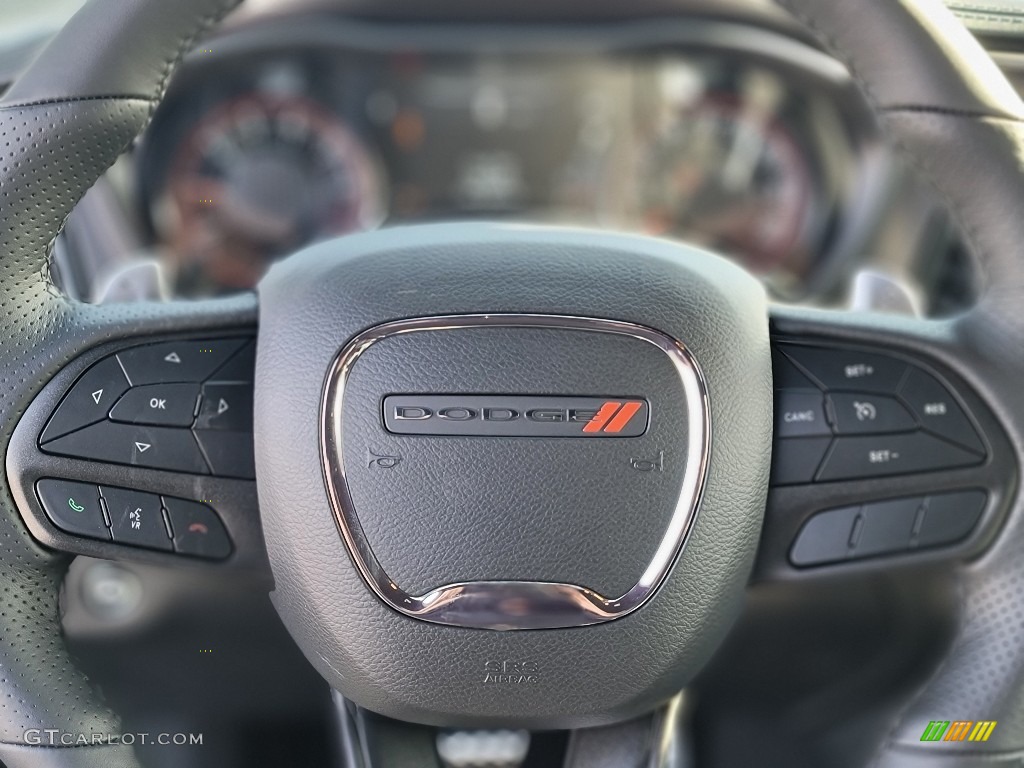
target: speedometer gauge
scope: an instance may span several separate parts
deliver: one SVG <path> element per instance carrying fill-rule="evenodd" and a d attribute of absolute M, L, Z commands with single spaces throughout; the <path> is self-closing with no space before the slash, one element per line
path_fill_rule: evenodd
<path fill-rule="evenodd" d="M 383 195 L 377 166 L 362 143 L 346 125 L 315 102 L 301 97 L 278 97 L 263 94 L 239 97 L 212 111 L 191 130 L 172 164 L 165 195 L 159 209 L 159 221 L 171 246 L 177 293 L 196 296 L 253 288 L 272 260 L 319 238 L 371 228 L 380 223 L 384 214 Z"/>
<path fill-rule="evenodd" d="M 795 256 L 811 216 L 812 180 L 795 139 L 771 117 L 745 107 L 734 99 L 711 97 L 669 116 L 642 154 L 639 197 L 642 225 L 650 234 L 671 235 L 701 243 L 739 258 L 749 269 L 762 274 L 771 273 Z"/>

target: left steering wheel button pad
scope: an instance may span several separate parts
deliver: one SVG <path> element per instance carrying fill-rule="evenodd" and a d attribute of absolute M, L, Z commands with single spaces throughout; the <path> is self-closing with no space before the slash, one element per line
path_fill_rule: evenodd
<path fill-rule="evenodd" d="M 223 339 L 188 339 L 140 345 L 113 353 L 94 365 L 74 384 L 44 429 L 39 441 L 43 452 L 96 461 L 186 473 L 252 477 L 252 383 L 208 384 L 203 382 L 224 380 L 219 371 L 231 369 L 230 380 L 251 379 L 252 349 L 249 336 Z M 215 467 L 210 464 L 208 449 L 201 448 L 196 429 L 231 429 L 230 446 L 220 446 Z"/>

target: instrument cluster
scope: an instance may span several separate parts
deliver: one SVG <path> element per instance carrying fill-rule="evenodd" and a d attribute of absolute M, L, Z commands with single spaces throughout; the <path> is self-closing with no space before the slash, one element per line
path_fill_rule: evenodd
<path fill-rule="evenodd" d="M 136 166 L 144 217 L 177 296 L 207 296 L 251 289 L 272 262 L 316 240 L 377 227 L 436 220 L 491 219 L 578 225 L 631 231 L 695 242 L 734 258 L 763 277 L 777 297 L 798 298 L 826 290 L 867 234 L 866 219 L 884 177 L 878 133 L 842 68 L 828 57 L 793 41 L 750 29 L 750 37 L 714 45 L 692 27 L 676 42 L 661 29 L 649 43 L 620 44 L 606 31 L 570 36 L 566 43 L 539 44 L 534 37 L 473 31 L 439 46 L 428 32 L 361 35 L 358 28 L 338 24 L 337 34 L 246 36 L 216 40 L 185 64 L 139 148 Z"/>

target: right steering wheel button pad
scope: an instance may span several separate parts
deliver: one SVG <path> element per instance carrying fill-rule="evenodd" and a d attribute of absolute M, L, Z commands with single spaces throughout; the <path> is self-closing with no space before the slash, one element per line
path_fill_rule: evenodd
<path fill-rule="evenodd" d="M 188 339 L 135 346 L 107 356 L 88 369 L 69 390 L 43 430 L 39 442 L 43 452 L 110 463 L 195 474 L 254 479 L 252 420 L 253 341 L 247 337 L 219 339 Z"/>
<path fill-rule="evenodd" d="M 970 416 L 945 383 L 914 363 L 874 351 L 779 342 L 775 344 L 776 391 L 775 438 L 772 479 L 773 486 L 894 476 L 978 465 L 986 460 L 986 450 Z"/>

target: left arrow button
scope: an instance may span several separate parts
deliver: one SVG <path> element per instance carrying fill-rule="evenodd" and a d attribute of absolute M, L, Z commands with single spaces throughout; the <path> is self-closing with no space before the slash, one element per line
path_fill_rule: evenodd
<path fill-rule="evenodd" d="M 44 443 L 104 419 L 114 404 L 129 388 L 129 383 L 116 358 L 112 356 L 99 362 L 90 368 L 78 379 L 65 396 L 45 427 L 40 438 L 40 443 Z"/>

